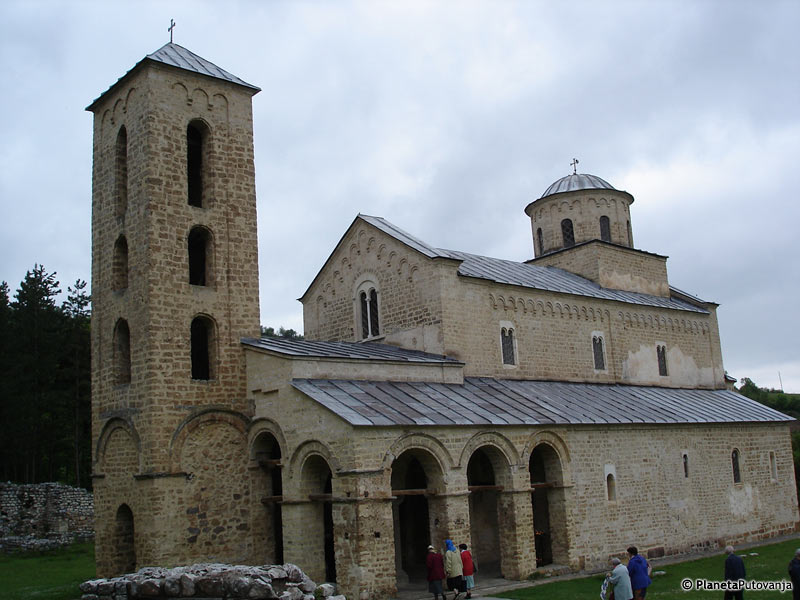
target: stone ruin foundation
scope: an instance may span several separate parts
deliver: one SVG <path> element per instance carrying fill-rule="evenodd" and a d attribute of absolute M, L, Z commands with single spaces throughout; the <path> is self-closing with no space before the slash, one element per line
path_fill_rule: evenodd
<path fill-rule="evenodd" d="M 112 578 L 91 580 L 80 584 L 81 600 L 176 600 L 190 598 L 209 600 L 250 600 L 269 599 L 292 600 L 346 600 L 344 595 L 335 595 L 336 590 L 333 584 L 316 585 L 300 568 L 293 564 L 257 566 L 238 566 L 214 563 L 208 564 L 204 563 L 173 568 L 145 567 L 134 573 Z"/>

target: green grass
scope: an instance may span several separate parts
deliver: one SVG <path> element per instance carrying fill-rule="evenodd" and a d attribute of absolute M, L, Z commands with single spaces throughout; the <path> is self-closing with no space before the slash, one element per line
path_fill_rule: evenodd
<path fill-rule="evenodd" d="M 723 579 L 725 554 L 679 563 L 661 565 L 656 561 L 652 563 L 654 571 L 666 571 L 664 575 L 654 576 L 652 585 L 648 589 L 647 600 L 666 600 L 721 599 L 724 593 L 720 591 L 682 591 L 680 584 L 684 578 L 697 579 L 701 578 L 716 581 Z M 788 579 L 787 566 L 800 544 L 800 540 L 794 539 L 785 542 L 748 549 L 737 552 L 744 559 L 748 580 L 766 581 Z M 548 598 L 548 600 L 575 600 L 579 598 L 598 598 L 604 575 L 597 575 L 585 578 L 554 582 L 496 594 L 497 596 L 517 600 L 533 600 L 539 598 Z M 744 593 L 744 598 L 776 599 L 791 600 L 791 592 L 782 593 L 767 591 L 753 591 Z M 758 553 L 758 556 L 750 556 L 751 552 Z"/>
<path fill-rule="evenodd" d="M 0 596 L 5 600 L 77 600 L 81 595 L 78 585 L 82 582 L 95 577 L 94 547 L 93 543 L 81 543 L 59 550 L 37 553 L 0 555 Z"/>

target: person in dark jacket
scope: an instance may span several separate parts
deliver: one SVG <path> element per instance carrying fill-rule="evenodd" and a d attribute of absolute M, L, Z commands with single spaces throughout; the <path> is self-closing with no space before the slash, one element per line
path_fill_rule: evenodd
<path fill-rule="evenodd" d="M 634 546 L 627 548 L 629 559 L 627 566 L 634 596 L 634 600 L 644 600 L 646 596 L 648 587 L 652 582 L 649 576 L 648 569 L 648 563 L 646 559 L 638 553 L 638 549 Z"/>
<path fill-rule="evenodd" d="M 426 560 L 427 571 L 428 589 L 434 596 L 434 600 L 436 600 L 440 594 L 443 600 L 445 599 L 442 582 L 445 576 L 444 569 L 444 564 L 442 555 L 431 545 L 429 545 Z"/>
<path fill-rule="evenodd" d="M 728 545 L 725 549 L 727 556 L 725 561 L 724 578 L 727 581 L 733 581 L 744 580 L 746 576 L 745 566 L 742 558 L 735 554 L 733 546 Z M 743 590 L 733 591 L 727 590 L 724 594 L 724 600 L 743 600 Z"/>
<path fill-rule="evenodd" d="M 788 566 L 788 571 L 793 587 L 793 600 L 800 600 L 800 547 L 795 552 L 794 558 L 790 562 Z"/>

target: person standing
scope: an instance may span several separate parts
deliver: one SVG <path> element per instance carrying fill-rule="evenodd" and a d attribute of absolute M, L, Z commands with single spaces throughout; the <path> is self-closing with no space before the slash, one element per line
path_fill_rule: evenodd
<path fill-rule="evenodd" d="M 461 551 L 461 557 L 463 569 L 463 574 L 466 590 L 466 599 L 470 599 L 472 597 L 471 590 L 475 587 L 474 576 L 475 570 L 474 561 L 470 552 L 467 548 L 466 544 L 463 543 L 458 546 Z"/>
<path fill-rule="evenodd" d="M 627 548 L 629 559 L 627 567 L 631 582 L 634 600 L 644 600 L 647 593 L 647 588 L 652 582 L 649 576 L 649 566 L 647 560 L 638 553 L 638 549 L 634 546 Z"/>
<path fill-rule="evenodd" d="M 621 562 L 619 558 L 614 557 L 610 560 L 613 567 L 612 572 L 606 574 L 610 584 L 613 585 L 613 596 L 614 600 L 633 600 L 633 595 L 630 577 L 627 568 Z"/>
<path fill-rule="evenodd" d="M 443 558 L 441 554 L 435 550 L 433 546 L 429 544 L 426 558 L 428 589 L 434 596 L 434 600 L 437 600 L 440 594 L 443 599 L 445 598 L 442 583 L 445 576 Z"/>
<path fill-rule="evenodd" d="M 745 566 L 742 558 L 735 554 L 733 546 L 729 545 L 724 549 L 727 555 L 725 562 L 724 577 L 725 581 L 733 581 L 744 580 L 746 576 Z M 734 591 L 726 590 L 724 594 L 724 600 L 743 600 L 743 590 Z"/>
<path fill-rule="evenodd" d="M 793 587 L 793 600 L 800 600 L 800 547 L 795 552 L 795 554 L 788 567 L 788 571 Z"/>
<path fill-rule="evenodd" d="M 447 589 L 455 592 L 453 600 L 457 600 L 463 590 L 463 566 L 461 557 L 451 539 L 446 539 L 446 550 L 444 560 L 444 566 L 447 579 Z"/>

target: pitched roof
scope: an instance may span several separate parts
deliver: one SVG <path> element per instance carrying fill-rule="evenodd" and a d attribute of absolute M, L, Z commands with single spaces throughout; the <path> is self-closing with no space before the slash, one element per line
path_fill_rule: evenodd
<path fill-rule="evenodd" d="M 255 348 L 286 356 L 316 358 L 324 358 L 419 363 L 462 365 L 460 361 L 444 356 L 396 347 L 390 345 L 371 342 L 356 343 L 352 342 L 332 342 L 263 337 L 259 339 L 253 338 L 244 338 L 240 341 L 246 345 Z"/>
<path fill-rule="evenodd" d="M 138 68 L 148 61 L 157 62 L 206 76 L 224 80 L 250 89 L 257 93 L 260 88 L 244 81 L 196 54 L 181 46 L 171 42 L 166 44 L 156 51 L 148 55 L 137 63 L 88 106 L 86 110 L 91 110 L 98 101 Z"/>
<path fill-rule="evenodd" d="M 447 258 L 461 261 L 458 270 L 459 275 L 487 280 L 502 284 L 513 285 L 533 289 L 583 296 L 632 304 L 702 313 L 707 314 L 708 310 L 680 298 L 659 296 L 602 287 L 590 280 L 556 267 L 538 265 L 477 255 L 464 252 L 447 250 L 435 248 L 416 238 L 382 218 L 359 214 L 357 218 L 370 224 L 404 244 L 430 258 Z M 678 293 L 689 296 L 673 288 Z M 700 303 L 704 301 L 696 299 Z"/>
<path fill-rule="evenodd" d="M 502 425 L 692 424 L 762 422 L 788 422 L 794 419 L 729 390 L 684 389 L 484 378 L 465 378 L 463 384 L 415 382 L 297 379 L 292 381 L 293 387 L 354 426 Z"/>

